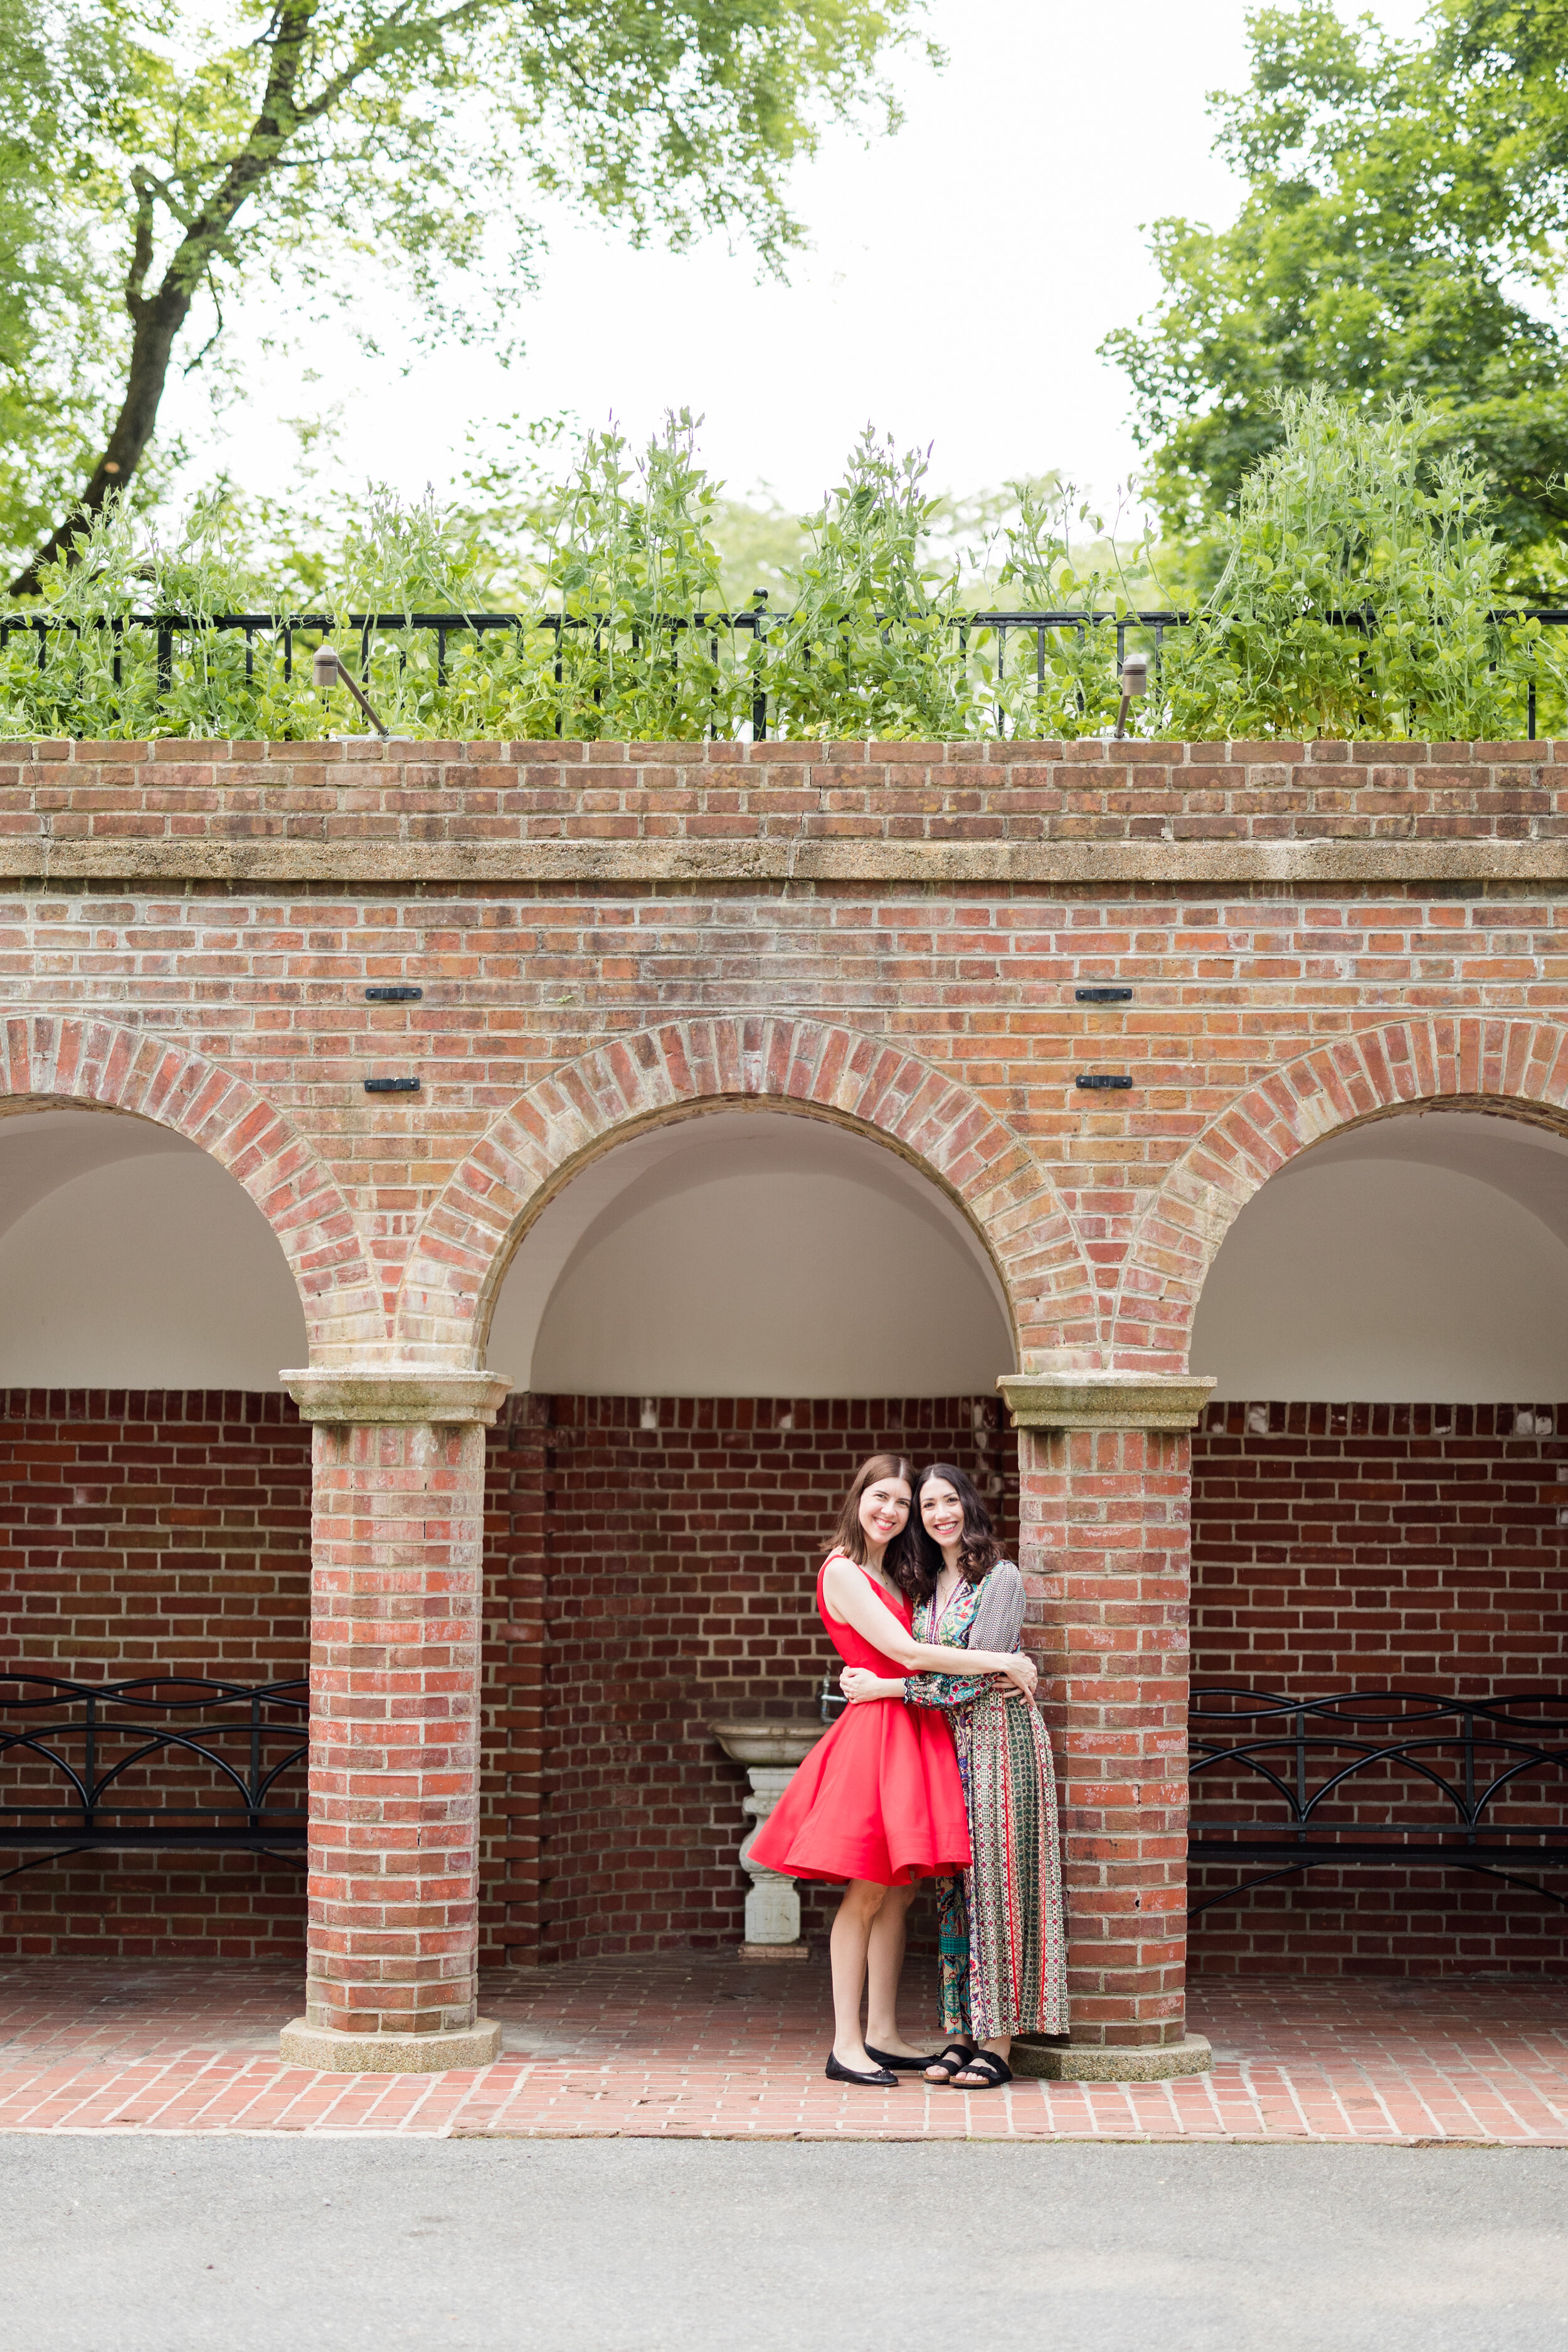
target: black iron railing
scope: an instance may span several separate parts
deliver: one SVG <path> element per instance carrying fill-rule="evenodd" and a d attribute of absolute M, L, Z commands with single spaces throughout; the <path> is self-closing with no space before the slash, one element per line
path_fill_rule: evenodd
<path fill-rule="evenodd" d="M 1265 1869 L 1191 1906 L 1191 1916 L 1260 1885 L 1327 1864 L 1458 1868 L 1505 1880 L 1568 1907 L 1568 1896 L 1517 1874 L 1520 1864 L 1555 1870 L 1568 1865 L 1563 1776 L 1568 1770 L 1568 1696 L 1523 1694 L 1468 1702 L 1416 1692 L 1353 1691 L 1304 1699 L 1245 1687 L 1207 1686 L 1192 1690 L 1189 1713 L 1192 1805 L 1189 1860 Z M 1223 1780 L 1229 1811 L 1209 1810 L 1211 1786 Z M 1262 1801 L 1262 1814 L 1238 1809 Z"/>
<path fill-rule="evenodd" d="M 80 622 L 38 614 L 0 616 L 0 656 L 18 635 L 36 640 L 37 670 L 47 672 L 58 639 L 81 640 L 85 630 L 110 634 L 111 681 L 122 684 L 124 647 L 133 633 L 153 640 L 157 697 L 173 692 L 176 650 L 181 643 L 238 633 L 244 637 L 246 680 L 253 681 L 258 650 L 279 658 L 285 685 L 292 680 L 298 640 L 308 648 L 350 635 L 357 638 L 362 675 L 368 671 L 376 641 L 392 640 L 402 664 L 411 637 L 435 639 L 437 686 L 446 685 L 452 641 L 542 634 L 554 640 L 554 686 L 565 692 L 564 647 L 569 637 L 591 639 L 595 649 L 628 641 L 635 649 L 668 635 L 673 654 L 682 641 L 706 637 L 715 665 L 725 639 L 748 638 L 758 650 L 795 623 L 795 614 L 770 608 L 762 593 L 752 605 L 735 610 L 649 616 L 633 623 L 621 614 L 496 612 L 181 614 L 133 614 Z M 1069 633 L 1083 646 L 1091 629 L 1114 631 L 1116 678 L 1121 676 L 1131 635 L 1151 646 L 1156 679 L 1167 635 L 1215 616 L 1176 608 L 1122 613 L 1087 609 L 979 610 L 910 618 L 878 613 L 872 622 L 886 640 L 900 629 L 930 630 L 934 624 L 952 638 L 964 663 L 978 640 L 992 648 L 985 674 L 998 682 L 1025 674 L 1007 670 L 1009 646 L 1021 637 L 1032 643 L 1035 691 L 1046 694 L 1051 640 Z M 1500 628 L 1533 621 L 1544 628 L 1568 628 L 1568 609 L 1518 606 L 1487 614 L 1487 624 Z M 762 677 L 749 706 L 752 737 L 763 740 L 777 719 Z M 1377 633 L 1374 615 L 1338 611 L 1300 617 L 1370 636 Z M 1533 673 L 1525 683 L 1526 740 L 1537 740 L 1538 683 Z M 996 730 L 1005 731 L 1005 709 L 997 699 Z"/>
<path fill-rule="evenodd" d="M 307 1835 L 303 1787 L 281 1792 L 283 1776 L 305 1767 L 308 1741 L 309 1690 L 304 1679 L 251 1685 L 170 1675 L 86 1683 L 12 1670 L 0 1673 L 0 1848 L 28 1852 L 33 1857 L 0 1873 L 0 1881 L 74 1852 L 129 1848 L 249 1851 L 300 1861 Z"/>

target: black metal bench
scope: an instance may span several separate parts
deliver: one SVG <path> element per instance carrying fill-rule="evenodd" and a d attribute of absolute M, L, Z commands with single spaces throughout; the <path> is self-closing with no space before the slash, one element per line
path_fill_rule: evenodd
<path fill-rule="evenodd" d="M 285 1774 L 304 1771 L 308 1746 L 309 1685 L 304 1679 L 251 1685 L 174 1676 L 150 1676 L 118 1682 L 81 1682 L 12 1670 L 0 1672 L 0 1853 L 20 1850 L 30 1857 L 0 1872 L 0 1880 L 83 1852 L 135 1849 L 254 1853 L 303 1866 L 307 1820 L 302 1788 L 279 1792 Z M 161 1755 L 180 1760 L 216 1780 L 216 1803 L 190 1789 L 127 1788 L 126 1777 Z M 66 1785 L 54 1802 L 44 1793 L 56 1777 Z"/>
<path fill-rule="evenodd" d="M 1233 1685 L 1194 1688 L 1190 1698 L 1191 1864 L 1230 1863 L 1255 1873 L 1189 1906 L 1193 1916 L 1258 1886 L 1325 1865 L 1457 1869 L 1499 1878 L 1568 1908 L 1568 1896 L 1518 1874 L 1521 1865 L 1553 1871 L 1568 1865 L 1568 1822 L 1563 1819 L 1562 1777 L 1568 1769 L 1568 1697 L 1529 1693 L 1468 1702 L 1417 1692 L 1351 1691 L 1309 1700 Z M 1211 1781 L 1236 1774 L 1260 1784 L 1271 1817 L 1211 1814 L 1205 1810 L 1205 1773 Z"/>

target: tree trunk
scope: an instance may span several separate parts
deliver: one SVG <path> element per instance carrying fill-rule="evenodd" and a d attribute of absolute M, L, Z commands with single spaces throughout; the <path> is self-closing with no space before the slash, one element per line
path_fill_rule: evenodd
<path fill-rule="evenodd" d="M 191 309 L 192 294 L 166 284 L 157 296 L 142 305 L 136 317 L 125 395 L 107 446 L 75 513 L 58 526 L 9 587 L 14 597 L 38 593 L 43 567 L 69 548 L 83 531 L 86 518 L 100 512 L 110 490 L 126 488 L 152 438 L 174 341 Z"/>

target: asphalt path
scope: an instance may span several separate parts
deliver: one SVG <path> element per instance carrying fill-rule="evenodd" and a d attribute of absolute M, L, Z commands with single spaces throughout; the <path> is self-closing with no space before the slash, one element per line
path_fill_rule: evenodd
<path fill-rule="evenodd" d="M 0 2139 L 0 2352 L 299 2352 L 420 2347 L 423 2352 L 928 2352 L 955 2345 L 1059 2347 L 1062 2352 L 1355 2352 L 1568 2351 L 1568 2150 L 1211 2146 L 468 2140 L 14 2135 Z"/>

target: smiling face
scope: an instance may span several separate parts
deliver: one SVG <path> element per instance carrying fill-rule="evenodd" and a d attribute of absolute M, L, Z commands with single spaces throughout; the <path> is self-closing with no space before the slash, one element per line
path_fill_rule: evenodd
<path fill-rule="evenodd" d="M 928 1536 L 945 1551 L 955 1548 L 962 1540 L 964 1529 L 964 1508 L 958 1493 L 946 1479 L 931 1476 L 921 1486 L 920 1500 L 921 1521 Z"/>
<path fill-rule="evenodd" d="M 887 1476 L 867 1486 L 858 1504 L 859 1525 L 868 1542 L 879 1555 L 907 1525 L 912 1496 L 910 1483 L 902 1476 Z"/>

